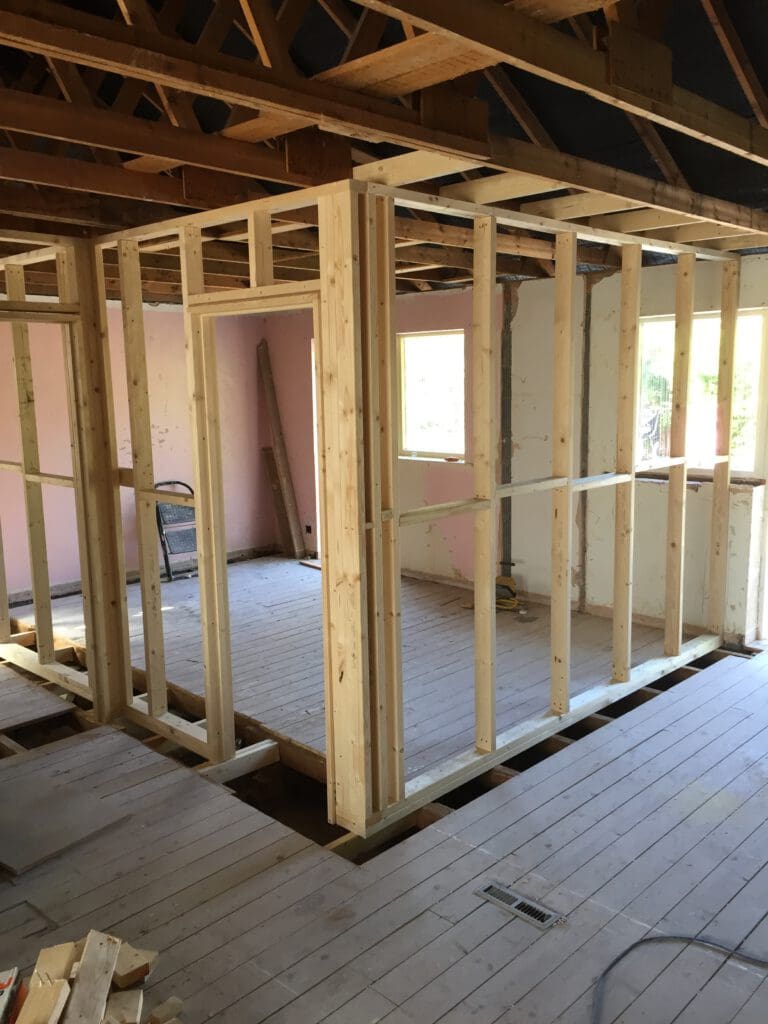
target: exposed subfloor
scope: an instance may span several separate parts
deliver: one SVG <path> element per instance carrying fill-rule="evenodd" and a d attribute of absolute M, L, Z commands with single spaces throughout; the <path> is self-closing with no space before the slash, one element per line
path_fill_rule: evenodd
<path fill-rule="evenodd" d="M 768 654 L 751 661 L 729 657 L 570 746 L 358 868 L 240 802 L 224 790 L 110 728 L 101 728 L 0 763 L 0 784 L 7 792 L 22 778 L 46 786 L 75 781 L 91 794 L 116 794 L 131 818 L 13 881 L 0 881 L 0 963 L 31 965 L 40 946 L 76 938 L 93 926 L 162 952 L 146 1003 L 174 994 L 184 998 L 186 1024 L 320 1024 L 518 1024 L 522 1021 L 588 1024 L 593 980 L 614 956 L 639 937 L 655 933 L 701 933 L 768 957 Z M 768 1017 L 768 982 L 764 972 L 699 949 L 664 946 L 638 950 L 619 969 L 608 991 L 605 1020 L 634 1024 L 763 1024 Z M 567 915 L 566 923 L 544 932 L 477 897 L 474 890 L 491 878 L 504 880 Z"/>
<path fill-rule="evenodd" d="M 229 565 L 229 580 L 235 705 L 238 710 L 289 737 L 324 752 L 325 746 L 320 572 L 292 560 L 271 557 Z M 407 775 L 413 776 L 474 745 L 473 630 L 472 594 L 468 589 L 402 578 L 405 750 Z M 549 608 L 531 604 L 528 622 L 508 612 L 497 613 L 497 725 L 500 732 L 549 708 Z M 203 691 L 202 654 L 198 580 L 182 578 L 162 585 L 168 679 L 197 694 Z M 572 696 L 609 679 L 611 671 L 611 621 L 582 613 L 572 615 Z M 79 596 L 58 598 L 53 603 L 55 628 L 72 640 L 83 640 L 82 600 Z M 636 624 L 633 630 L 633 664 L 663 655 L 663 631 Z M 138 584 L 127 587 L 133 665 L 144 667 L 140 592 Z M 13 609 L 18 618 L 33 618 L 32 607 Z"/>

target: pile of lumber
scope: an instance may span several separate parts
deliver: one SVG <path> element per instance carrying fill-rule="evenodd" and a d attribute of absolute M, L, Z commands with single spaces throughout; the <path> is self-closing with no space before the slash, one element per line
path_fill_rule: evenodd
<path fill-rule="evenodd" d="M 114 936 L 92 930 L 84 939 L 41 949 L 30 978 L 20 981 L 16 969 L 0 974 L 5 980 L 1 994 L 5 996 L 5 1001 L 0 1000 L 0 1024 L 181 1024 L 179 1015 L 183 1005 L 181 999 L 170 997 L 144 1017 L 144 991 L 140 986 L 149 975 L 157 958 L 157 953 L 136 948 Z"/>

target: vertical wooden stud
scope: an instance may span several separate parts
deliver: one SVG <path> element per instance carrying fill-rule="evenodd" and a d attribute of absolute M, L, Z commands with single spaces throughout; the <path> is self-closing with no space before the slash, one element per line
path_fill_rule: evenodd
<path fill-rule="evenodd" d="M 251 211 L 248 216 L 248 238 L 250 281 L 252 287 L 269 285 L 274 283 L 273 255 L 272 247 L 271 216 L 269 212 L 257 211 Z"/>
<path fill-rule="evenodd" d="M 122 539 L 116 448 L 111 395 L 111 379 L 103 267 L 90 241 L 78 240 L 71 243 L 73 257 L 72 274 L 68 288 L 80 306 L 81 316 L 71 327 L 71 367 L 78 436 L 77 449 L 80 464 L 75 477 L 82 489 L 82 516 L 81 539 L 88 551 L 89 580 L 86 593 L 90 600 L 90 612 L 85 615 L 89 627 L 87 664 L 95 714 L 101 720 L 108 720 L 120 714 L 132 697 L 125 584 L 125 563 Z"/>
<path fill-rule="evenodd" d="M 185 311 L 186 359 L 191 410 L 196 508 L 196 525 L 205 680 L 207 730 L 210 761 L 222 761 L 231 758 L 235 751 L 233 695 L 225 529 L 224 522 L 219 406 L 214 328 L 210 321 L 190 312 L 187 305 L 188 295 L 203 291 L 202 243 L 200 229 L 193 225 L 185 225 L 180 232 L 180 250 Z"/>
<path fill-rule="evenodd" d="M 77 404 L 74 371 L 73 333 L 69 325 L 63 324 L 62 329 L 62 343 L 65 371 L 70 444 L 74 492 L 84 620 L 87 637 L 93 633 L 93 605 L 91 593 L 91 564 L 87 538 L 83 475 L 83 463 L 80 447 L 80 411 Z M 60 302 L 77 302 L 75 278 L 74 253 L 70 246 L 58 252 L 56 259 L 57 284 Z"/>
<path fill-rule="evenodd" d="M 378 332 L 379 320 L 378 297 L 379 226 L 376 214 L 376 199 L 365 194 L 358 196 L 360 235 L 360 283 L 362 331 L 361 342 L 363 401 L 366 565 L 370 709 L 372 811 L 381 811 L 387 804 L 389 788 L 388 779 L 387 666 L 383 612 L 384 590 L 383 570 L 381 460 L 381 412 L 379 402 L 379 371 Z"/>
<path fill-rule="evenodd" d="M 632 647 L 632 597 L 633 579 L 636 421 L 639 357 L 640 272 L 642 267 L 642 249 L 640 245 L 627 245 L 622 248 L 620 328 L 619 344 L 616 472 L 630 475 L 630 481 L 616 485 L 615 491 L 614 601 L 613 614 L 613 681 L 626 681 L 630 678 Z"/>
<path fill-rule="evenodd" d="M 575 232 L 563 232 L 556 236 L 553 374 L 553 405 L 552 472 L 555 477 L 567 477 L 567 483 L 552 490 L 551 599 L 551 712 L 560 715 L 569 710 L 571 625 L 572 499 L 573 457 L 573 364 L 576 327 L 576 269 L 577 237 Z"/>
<path fill-rule="evenodd" d="M 474 224 L 472 358 L 472 442 L 471 449 L 475 497 L 489 502 L 489 508 L 474 513 L 474 587 L 475 745 L 478 752 L 490 752 L 496 748 L 496 689 L 495 668 L 496 646 L 496 590 L 498 529 L 496 496 L 499 423 L 498 402 L 500 343 L 496 313 L 496 223 L 494 217 L 477 217 Z"/>
<path fill-rule="evenodd" d="M 670 457 L 686 457 L 687 404 L 695 290 L 695 254 L 685 254 L 678 257 L 676 294 L 675 347 L 670 435 Z M 664 646 L 665 654 L 672 656 L 680 653 L 682 642 L 683 608 L 683 557 L 685 538 L 685 525 L 687 466 L 683 464 L 670 467 L 667 501 L 667 542 L 665 596 L 665 629 Z"/>
<path fill-rule="evenodd" d="M 269 421 L 273 453 L 277 475 L 285 507 L 285 517 L 287 522 L 286 543 L 290 540 L 290 552 L 296 560 L 305 558 L 306 552 L 297 503 L 284 435 L 281 417 L 272 370 L 268 342 L 263 338 L 257 345 L 257 361 L 263 394 Z"/>
<path fill-rule="evenodd" d="M 377 249 L 376 272 L 377 281 L 376 328 L 379 380 L 380 456 L 382 523 L 383 627 L 386 673 L 385 697 L 387 708 L 387 802 L 392 805 L 405 797 L 405 786 L 401 617 L 401 568 L 399 530 L 399 424 L 400 410 L 397 341 L 395 329 L 395 225 L 394 202 L 390 197 L 376 197 L 375 204 Z"/>
<path fill-rule="evenodd" d="M 321 279 L 321 343 L 322 439 L 324 475 L 322 493 L 325 532 L 322 547 L 323 585 L 326 589 L 326 732 L 332 746 L 334 763 L 329 773 L 328 807 L 330 819 L 360 834 L 365 834 L 372 811 L 370 707 L 366 578 L 363 398 L 361 335 L 359 190 L 349 183 L 318 200 L 318 214 Z"/>
<path fill-rule="evenodd" d="M 42 484 L 37 480 L 30 479 L 30 475 L 40 473 L 40 466 L 34 390 L 28 324 L 15 320 L 11 325 L 14 363 L 17 387 L 29 554 L 29 559 L 35 616 L 37 652 L 41 664 L 54 661 L 54 649 L 52 616 Z M 9 300 L 24 301 L 26 297 L 23 267 L 10 265 L 5 268 L 6 288 Z"/>
<path fill-rule="evenodd" d="M 709 626 L 712 633 L 723 635 L 725 630 L 725 614 L 727 595 L 727 568 L 731 464 L 730 453 L 735 342 L 740 282 L 740 260 L 736 259 L 722 264 L 721 326 L 717 403 L 716 448 L 713 482 L 709 582 Z"/>
<path fill-rule="evenodd" d="M 163 621 L 155 501 L 141 493 L 154 490 L 151 422 L 142 299 L 141 276 L 138 242 L 126 239 L 119 242 L 117 248 L 121 291 L 124 351 L 126 368 L 138 547 L 148 706 L 152 715 L 163 715 L 168 709 L 165 667 Z"/>

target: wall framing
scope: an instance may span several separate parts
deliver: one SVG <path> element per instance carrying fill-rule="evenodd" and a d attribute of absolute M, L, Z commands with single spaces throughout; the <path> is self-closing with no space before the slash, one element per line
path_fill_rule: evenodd
<path fill-rule="evenodd" d="M 370 834 L 544 738 L 721 644 L 726 580 L 730 413 L 733 340 L 738 299 L 738 260 L 729 253 L 647 238 L 361 181 L 344 181 L 121 232 L 91 242 L 30 239 L 38 248 L 2 261 L 9 289 L 0 317 L 12 323 L 19 395 L 26 394 L 25 324 L 61 321 L 69 353 L 67 366 L 75 471 L 70 479 L 51 480 L 39 471 L 32 428 L 26 432 L 22 463 L 0 465 L 24 477 L 30 540 L 39 535 L 38 491 L 44 484 L 75 487 L 88 624 L 87 674 L 56 662 L 43 543 L 33 543 L 37 652 L 15 642 L 0 571 L 0 655 L 91 699 L 98 719 L 131 718 L 180 743 L 214 764 L 261 756 L 258 750 L 235 751 L 214 323 L 218 316 L 308 308 L 313 310 L 319 381 L 318 419 L 329 819 L 360 835 Z M 463 500 L 402 510 L 397 485 L 399 410 L 398 362 L 394 329 L 396 209 L 444 214 L 469 223 L 473 256 L 472 423 L 473 492 Z M 177 249 L 181 263 L 194 459 L 206 697 L 205 724 L 190 722 L 168 711 L 153 513 L 157 500 L 184 500 L 154 490 L 141 297 L 141 253 Z M 404 765 L 399 534 L 406 525 L 461 514 L 473 515 L 475 546 L 475 746 L 407 782 Z M 555 280 L 552 460 L 549 475 L 512 483 L 499 483 L 500 324 L 496 323 L 496 260 L 499 228 L 533 230 L 554 240 Z M 497 734 L 495 718 L 495 588 L 499 513 L 502 500 L 548 490 L 552 504 L 552 610 L 550 711 Z M 711 632 L 683 642 L 681 606 L 685 511 L 685 401 L 695 259 L 719 260 L 723 267 L 723 318 L 710 596 Z M 616 464 L 612 473 L 578 476 L 573 450 L 575 294 L 578 242 L 595 242 L 621 250 L 621 313 Z M 614 673 L 584 693 L 569 693 L 573 496 L 606 487 L 615 489 Z M 651 465 L 637 464 L 634 446 L 638 367 L 638 316 L 643 248 L 677 256 L 679 273 L 672 456 Z M 631 666 L 633 528 L 635 474 L 648 469 L 669 470 L 665 657 Z M 116 249 L 120 273 L 132 443 L 132 466 L 117 466 L 110 396 L 102 257 Z M 118 495 L 120 486 L 134 490 L 139 534 L 147 693 L 135 695 L 129 658 Z M 275 283 L 272 264 L 273 222 L 317 213 L 321 274 L 306 281 Z M 249 244 L 250 286 L 218 292 L 205 284 L 204 245 L 222 236 Z M 59 271 L 59 302 L 37 303 L 25 298 L 23 267 L 54 257 Z M 20 422 L 32 422 L 22 402 Z"/>

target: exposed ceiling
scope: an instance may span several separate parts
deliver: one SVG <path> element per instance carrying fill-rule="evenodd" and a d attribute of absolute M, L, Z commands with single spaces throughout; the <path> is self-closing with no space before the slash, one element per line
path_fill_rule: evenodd
<path fill-rule="evenodd" d="M 428 176 L 403 174 L 396 183 L 556 217 L 717 248 L 760 250 L 768 237 L 768 96 L 768 0 L 613 0 L 474 0 L 473 4 L 428 0 L 216 0 L 83 0 L 66 4 L 0 2 L 0 229 L 95 234 L 355 174 L 367 178 L 380 161 L 412 150 L 442 154 Z M 397 273 L 403 291 L 464 283 L 470 272 L 469 254 L 455 238 L 446 245 L 433 218 L 421 215 L 415 224 L 402 217 Z M 311 276 L 317 269 L 316 234 L 311 224 L 297 224 L 281 235 L 275 261 L 284 277 Z M 171 298 L 179 292 L 178 257 L 161 251 L 144 257 L 147 298 Z M 245 247 L 224 241 L 207 252 L 211 280 L 230 287 L 247 278 Z M 528 248 L 510 245 L 499 264 L 499 276 L 522 277 L 551 274 L 551 260 L 538 254 L 535 232 Z M 582 247 L 583 270 L 615 266 L 615 254 L 603 248 Z M 43 292 L 51 285 L 44 269 L 30 273 L 29 286 Z"/>

